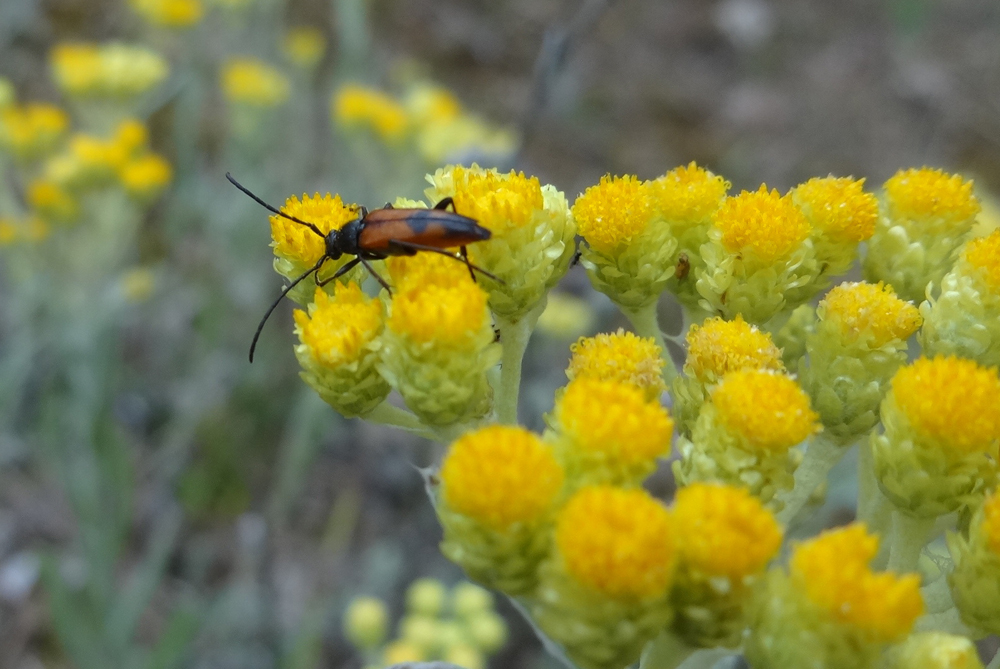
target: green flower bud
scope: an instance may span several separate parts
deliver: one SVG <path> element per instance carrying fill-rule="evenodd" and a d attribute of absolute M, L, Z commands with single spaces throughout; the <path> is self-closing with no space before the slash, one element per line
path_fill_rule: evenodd
<path fill-rule="evenodd" d="M 388 626 L 388 613 L 385 605 L 381 600 L 371 597 L 358 597 L 351 601 L 346 612 L 343 625 L 343 631 L 348 640 L 357 648 L 361 650 L 372 650 L 381 645 L 386 639 Z"/>
<path fill-rule="evenodd" d="M 890 378 L 906 360 L 906 339 L 920 326 L 920 316 L 914 306 L 897 298 L 889 286 L 861 283 L 845 283 L 831 290 L 817 308 L 818 321 L 807 339 L 808 364 L 799 365 L 801 383 L 812 399 L 812 404 L 819 413 L 828 436 L 833 436 L 840 445 L 847 446 L 878 423 L 878 407 L 887 389 Z"/>
<path fill-rule="evenodd" d="M 380 337 L 383 327 L 382 305 L 379 301 L 368 298 L 354 282 L 348 285 L 338 283 L 333 297 L 315 288 L 315 300 L 308 308 L 308 313 L 300 310 L 295 311 L 296 332 L 301 342 L 295 349 L 296 357 L 302 367 L 301 375 L 304 381 L 317 392 L 324 401 L 346 417 L 365 415 L 384 401 L 391 388 L 378 371 Z"/>
<path fill-rule="evenodd" d="M 976 239 L 967 244 L 953 270 L 943 277 L 938 298 L 929 297 L 920 308 L 925 321 L 918 338 L 927 355 L 952 355 L 973 359 L 985 366 L 1000 366 L 1000 229 L 985 237 Z"/>
<path fill-rule="evenodd" d="M 938 284 L 954 262 L 957 249 L 965 242 L 980 210 L 979 202 L 973 194 L 973 182 L 925 167 L 920 169 L 901 170 L 885 183 L 882 215 L 868 244 L 868 251 L 863 263 L 866 279 L 872 282 L 883 281 L 892 285 L 902 299 L 918 302 L 923 301 L 928 284 Z"/>
<path fill-rule="evenodd" d="M 485 653 L 492 654 L 501 648 L 507 639 L 507 625 L 501 616 L 492 611 L 480 611 L 469 617 L 466 622 L 468 637 L 474 645 Z"/>
<path fill-rule="evenodd" d="M 457 584 L 453 589 L 451 595 L 451 609 L 457 617 L 468 617 L 484 611 L 492 611 L 494 604 L 493 595 L 487 590 L 472 583 L 464 581 Z"/>
<path fill-rule="evenodd" d="M 948 534 L 948 546 L 954 562 L 954 570 L 948 577 L 953 598 L 963 621 L 975 630 L 991 634 L 1000 633 L 1000 494 L 994 492 L 975 513 L 970 526 L 968 539 L 957 534 Z"/>
<path fill-rule="evenodd" d="M 400 639 L 421 650 L 422 655 L 426 656 L 435 654 L 442 646 L 441 639 L 441 632 L 442 624 L 436 617 L 417 613 L 412 613 L 407 615 L 400 621 L 399 628 Z"/>
<path fill-rule="evenodd" d="M 887 652 L 882 665 L 882 669 L 983 669 L 975 644 L 966 637 L 940 632 L 923 632 L 912 635 L 904 641 Z"/>
<path fill-rule="evenodd" d="M 406 605 L 409 612 L 432 616 L 440 615 L 444 607 L 446 595 L 445 586 L 439 580 L 430 578 L 423 578 L 415 581 L 408 588 L 406 594 Z"/>

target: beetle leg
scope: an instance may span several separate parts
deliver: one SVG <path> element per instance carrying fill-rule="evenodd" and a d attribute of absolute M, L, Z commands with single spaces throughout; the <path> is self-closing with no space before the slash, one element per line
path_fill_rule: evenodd
<path fill-rule="evenodd" d="M 506 282 L 484 269 L 468 261 L 468 259 L 439 248 L 400 240 L 389 240 L 388 245 L 392 248 L 408 249 L 415 251 L 424 251 L 436 253 L 449 257 L 468 266 L 471 271 L 475 271 L 494 280 L 499 284 L 506 285 Z"/>
<path fill-rule="evenodd" d="M 434 205 L 433 209 L 438 210 L 447 210 L 448 207 L 451 206 L 453 212 L 458 213 L 455 209 L 453 198 L 449 196 L 444 198 Z"/>
<path fill-rule="evenodd" d="M 361 262 L 360 258 L 356 257 L 337 270 L 334 275 L 316 283 L 318 287 L 322 287 L 335 280 L 343 275 L 355 267 Z"/>
<path fill-rule="evenodd" d="M 384 206 L 383 209 L 394 209 L 394 208 L 391 202 L 387 202 Z"/>
<path fill-rule="evenodd" d="M 393 294 L 390 286 L 380 274 L 374 269 L 363 255 L 360 255 L 356 257 L 360 262 L 379 283 L 386 289 L 390 296 Z"/>
<path fill-rule="evenodd" d="M 464 245 L 460 247 L 460 254 L 463 260 L 469 271 L 471 277 L 474 283 L 477 282 L 473 268 L 468 256 L 467 247 Z"/>

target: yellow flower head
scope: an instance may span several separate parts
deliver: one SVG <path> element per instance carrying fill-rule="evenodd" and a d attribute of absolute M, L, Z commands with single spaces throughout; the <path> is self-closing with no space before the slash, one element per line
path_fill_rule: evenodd
<path fill-rule="evenodd" d="M 397 290 L 405 291 L 422 286 L 433 285 L 448 287 L 463 283 L 472 283 L 469 271 L 465 264 L 436 253 L 425 252 L 410 256 L 391 256 L 386 262 L 392 284 Z"/>
<path fill-rule="evenodd" d="M 993 293 L 1000 293 L 1000 229 L 993 231 L 990 235 L 972 240 L 966 246 L 963 252 L 964 260 L 977 270 L 983 281 Z"/>
<path fill-rule="evenodd" d="M 99 48 L 95 44 L 64 43 L 56 46 L 50 56 L 54 77 L 58 86 L 64 91 L 71 94 L 80 94 L 88 92 L 97 87 L 101 77 L 102 68 Z"/>
<path fill-rule="evenodd" d="M 899 575 L 889 572 L 875 573 L 867 566 L 878 550 L 878 537 L 868 533 L 864 525 L 856 523 L 846 527 L 827 531 L 815 538 L 797 545 L 790 560 L 790 570 L 793 580 L 812 602 L 840 623 L 853 627 L 867 636 L 874 642 L 896 642 L 909 633 L 915 621 L 925 611 L 920 592 L 920 577 L 915 574 Z"/>
<path fill-rule="evenodd" d="M 990 550 L 995 554 L 1000 556 L 1000 492 L 994 491 L 985 501 L 982 508 L 983 520 L 982 530 L 987 540 L 987 544 Z"/>
<path fill-rule="evenodd" d="M 495 531 L 504 531 L 516 523 L 530 523 L 540 520 L 547 514 L 562 486 L 563 472 L 550 449 L 534 434 L 520 427 L 494 425 L 466 434 L 453 443 L 442 465 L 440 474 L 443 500 L 451 510 L 470 517 Z"/>
<path fill-rule="evenodd" d="M 450 286 L 440 285 L 436 283 L 416 284 L 394 294 L 388 326 L 394 332 L 407 335 L 415 341 L 420 343 L 437 342 L 441 344 L 458 344 L 469 340 L 481 330 L 489 316 L 486 309 L 487 293 L 467 276 L 466 280 Z"/>
<path fill-rule="evenodd" d="M 150 23 L 169 28 L 187 28 L 193 26 L 202 18 L 204 11 L 201 0 L 130 0 L 130 4 L 134 10 Z"/>
<path fill-rule="evenodd" d="M 969 359 L 938 356 L 933 359 L 919 358 L 910 365 L 900 368 L 892 380 L 891 395 L 914 429 L 923 437 L 944 445 L 962 454 L 989 452 L 996 455 L 997 443 L 1000 438 L 1000 380 L 996 368 L 986 368 Z"/>
<path fill-rule="evenodd" d="M 960 175 L 951 175 L 940 170 L 925 167 L 899 171 L 883 185 L 892 212 L 897 216 L 909 219 L 924 220 L 932 218 L 942 220 L 947 224 L 962 224 L 968 222 L 978 214 L 981 208 L 979 202 L 973 193 L 973 182 L 964 180 Z"/>
<path fill-rule="evenodd" d="M 769 370 L 746 369 L 728 373 L 712 391 L 711 400 L 725 426 L 742 437 L 758 450 L 780 452 L 795 446 L 820 429 L 818 414 L 811 409 L 809 397 L 792 377 Z"/>
<path fill-rule="evenodd" d="M 221 77 L 221 84 L 225 97 L 232 103 L 264 108 L 276 107 L 287 101 L 290 93 L 290 85 L 285 75 L 270 65 L 257 59 L 248 57 L 230 58 L 224 65 Z"/>
<path fill-rule="evenodd" d="M 681 561 L 696 570 L 711 576 L 724 576 L 735 580 L 761 572 L 778 551 L 782 542 L 782 532 L 772 513 L 767 510 L 759 500 L 743 488 L 711 483 L 694 483 L 678 489 L 673 508 L 673 517 L 679 542 L 678 551 Z"/>
<path fill-rule="evenodd" d="M 160 194 L 169 184 L 172 178 L 172 167 L 163 157 L 152 153 L 129 161 L 121 170 L 120 177 L 123 185 L 130 194 L 140 199 L 149 200 Z"/>
<path fill-rule="evenodd" d="M 69 220 L 75 218 L 78 212 L 78 206 L 76 200 L 61 186 L 48 180 L 38 179 L 29 184 L 26 194 L 28 203 L 34 211 L 50 219 L 63 220 Z"/>
<path fill-rule="evenodd" d="M 71 172 L 77 178 L 84 181 L 96 181 L 101 182 L 111 180 L 118 174 L 128 161 L 129 155 L 121 145 L 113 139 L 108 139 L 82 134 L 74 134 L 69 141 L 69 162 L 73 166 Z"/>
<path fill-rule="evenodd" d="M 727 198 L 715 216 L 714 226 L 722 232 L 721 241 L 726 250 L 734 254 L 747 251 L 763 262 L 773 262 L 786 257 L 810 235 L 810 225 L 804 214 L 793 202 L 789 195 L 782 196 L 775 190 L 768 191 L 765 184 L 756 192 L 743 191 L 737 196 Z"/>
<path fill-rule="evenodd" d="M 781 351 L 773 342 L 769 334 L 745 322 L 738 314 L 731 322 L 718 317 L 706 319 L 701 326 L 692 325 L 687 335 L 688 355 L 684 371 L 703 381 L 717 379 L 729 372 L 745 369 L 767 369 L 777 371 L 785 371 Z"/>
<path fill-rule="evenodd" d="M 309 349 L 314 359 L 323 365 L 332 369 L 354 362 L 362 355 L 367 345 L 381 332 L 383 324 L 382 304 L 379 300 L 368 298 L 354 281 L 346 285 L 337 282 L 333 298 L 317 287 L 314 297 L 314 302 L 309 305 L 308 312 L 296 309 L 294 316 L 300 339 Z"/>
<path fill-rule="evenodd" d="M 842 242 L 859 242 L 870 238 L 874 232 L 878 214 L 878 199 L 873 195 L 864 191 L 864 179 L 828 177 L 814 178 L 796 187 L 791 194 L 794 203 L 798 205 L 818 231 L 835 241 Z"/>
<path fill-rule="evenodd" d="M 310 69 L 316 66 L 322 57 L 326 47 L 326 41 L 322 32 L 318 28 L 302 26 L 290 29 L 286 34 L 282 46 L 285 57 L 296 66 L 306 69 Z"/>
<path fill-rule="evenodd" d="M 536 211 L 544 209 L 544 199 L 540 182 L 536 177 L 528 177 L 522 172 L 500 173 L 493 169 L 485 170 L 475 165 L 469 168 L 458 166 L 453 167 L 445 178 L 453 183 L 455 191 L 454 200 L 456 211 L 475 220 L 482 226 L 501 236 L 508 230 L 526 226 L 531 222 Z"/>
<path fill-rule="evenodd" d="M 668 509 L 642 489 L 622 489 L 609 486 L 584 487 L 572 497 L 558 515 L 555 540 L 566 570 L 574 579 L 606 596 L 617 599 L 656 599 L 666 592 L 671 582 L 676 558 L 675 531 Z"/>
<path fill-rule="evenodd" d="M 633 176 L 614 177 L 607 175 L 601 178 L 599 184 L 589 187 L 573 204 L 572 213 L 577 223 L 579 233 L 591 247 L 600 252 L 611 253 L 620 247 L 628 244 L 646 230 L 654 212 L 654 200 L 650 184 Z"/>
<path fill-rule="evenodd" d="M 318 192 L 310 196 L 304 193 L 301 199 L 294 195 L 288 198 L 283 206 L 282 211 L 301 220 L 312 223 L 325 235 L 335 229 L 339 230 L 345 225 L 358 217 L 358 208 L 344 204 L 339 195 L 330 195 L 320 196 Z M 273 215 L 269 218 L 275 256 L 287 258 L 304 265 L 313 266 L 325 252 L 325 242 L 315 232 L 305 226 L 278 215 Z"/>
<path fill-rule="evenodd" d="M 731 186 L 730 182 L 691 162 L 686 166 L 679 166 L 650 183 L 654 203 L 663 218 L 676 225 L 685 226 L 695 225 L 707 219 L 717 211 Z"/>
<path fill-rule="evenodd" d="M 554 408 L 554 417 L 562 432 L 572 440 L 575 446 L 586 451 L 607 453 L 623 464 L 636 464 L 652 460 L 669 452 L 674 423 L 664 408 L 657 403 L 648 401 L 644 392 L 631 384 L 580 376 L 569 383 Z"/>
<path fill-rule="evenodd" d="M 5 217 L 0 217 L 0 248 L 13 244 L 17 239 L 19 235 L 19 226 L 10 219 Z"/>
<path fill-rule="evenodd" d="M 0 148 L 11 153 L 18 158 L 26 159 L 38 157 L 50 151 L 62 137 L 69 125 L 69 119 L 65 112 L 52 105 L 41 103 L 32 103 L 22 106 L 10 106 L 0 110 Z"/>
<path fill-rule="evenodd" d="M 331 105 L 333 120 L 343 128 L 366 127 L 374 131 L 379 137 L 388 142 L 396 142 L 403 138 L 408 129 L 408 119 L 404 107 L 390 96 L 376 89 L 356 84 L 344 84 L 334 94 Z"/>
<path fill-rule="evenodd" d="M 898 298 L 891 286 L 882 283 L 874 284 L 863 282 L 840 284 L 829 291 L 820 304 L 820 309 L 824 310 L 827 318 L 835 316 L 845 339 L 855 339 L 862 333 L 871 332 L 874 338 L 873 345 L 878 348 L 893 340 L 905 340 L 921 326 L 922 319 L 917 308 L 911 303 Z"/>
<path fill-rule="evenodd" d="M 404 103 L 406 109 L 414 123 L 421 125 L 427 125 L 451 121 L 462 114 L 462 105 L 452 92 L 441 86 L 428 83 L 415 84 L 410 88 L 405 98 Z"/>
<path fill-rule="evenodd" d="M 661 373 L 664 363 L 660 348 L 652 338 L 642 338 L 620 328 L 615 334 L 599 334 L 593 337 L 582 337 L 570 347 L 573 355 L 566 371 L 568 379 L 585 378 L 614 381 L 631 385 L 643 390 L 648 399 L 656 400 L 666 387 Z"/>

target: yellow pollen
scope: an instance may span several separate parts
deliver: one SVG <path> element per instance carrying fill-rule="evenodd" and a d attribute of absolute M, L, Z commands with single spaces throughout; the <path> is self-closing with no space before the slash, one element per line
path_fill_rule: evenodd
<path fill-rule="evenodd" d="M 649 600 L 663 596 L 671 583 L 676 559 L 675 530 L 668 509 L 642 489 L 622 489 L 609 486 L 594 486 L 580 489 L 558 514 L 555 541 L 568 573 L 579 582 L 611 598 Z"/>
<path fill-rule="evenodd" d="M 35 157 L 53 148 L 68 127 L 69 121 L 67 114 L 57 107 L 47 104 L 34 103 L 23 106 L 11 106 L 0 110 L 0 147 L 4 147 L 16 156 L 23 158 Z"/>
<path fill-rule="evenodd" d="M 224 95 L 230 102 L 263 108 L 279 106 L 287 100 L 290 94 L 290 85 L 288 79 L 279 70 L 260 60 L 248 57 L 230 58 L 224 65 L 221 76 L 221 84 Z"/>
<path fill-rule="evenodd" d="M 1000 380 L 996 368 L 986 368 L 969 359 L 938 356 L 933 359 L 919 358 L 910 365 L 900 368 L 892 380 L 891 392 L 897 404 L 918 434 L 961 454 L 989 452 L 995 456 L 1000 435 Z"/>
<path fill-rule="evenodd" d="M 456 212 L 474 219 L 482 226 L 501 236 L 507 231 L 524 227 L 530 224 L 534 218 L 535 213 L 544 209 L 544 198 L 539 180 L 535 177 L 528 177 L 522 172 L 499 173 L 494 169 L 485 170 L 474 165 L 470 168 L 459 166 L 452 167 L 450 177 L 455 189 L 454 200 Z"/>
<path fill-rule="evenodd" d="M 435 342 L 442 345 L 458 345 L 469 341 L 483 328 L 488 318 L 486 306 L 488 296 L 480 286 L 468 280 L 451 286 L 444 286 L 432 283 L 409 285 L 406 290 L 397 290 L 394 294 L 388 326 L 394 333 L 405 334 L 418 343 Z"/>
<path fill-rule="evenodd" d="M 1000 230 L 994 230 L 990 235 L 972 240 L 966 245 L 963 254 L 966 261 L 979 271 L 981 277 L 993 293 L 1000 293 Z"/>
<path fill-rule="evenodd" d="M 383 323 L 382 306 L 379 300 L 368 298 L 354 281 L 346 285 L 337 282 L 333 298 L 317 287 L 313 302 L 308 306 L 308 314 L 302 310 L 295 310 L 294 316 L 300 340 L 309 348 L 314 359 L 325 366 L 334 369 L 353 362 L 360 358 L 368 344 L 381 332 Z"/>
<path fill-rule="evenodd" d="M 339 230 L 346 224 L 358 217 L 358 208 L 344 204 L 339 195 L 320 195 L 316 193 L 311 196 L 303 194 L 301 199 L 295 196 L 289 197 L 282 208 L 282 211 L 301 220 L 312 223 L 325 235 L 332 230 Z M 286 218 L 272 214 L 269 219 L 275 255 L 309 266 L 314 265 L 325 252 L 325 241 L 309 228 Z"/>
<path fill-rule="evenodd" d="M 715 317 L 705 320 L 701 326 L 692 325 L 687 335 L 688 353 L 685 371 L 703 381 L 714 381 L 729 372 L 744 369 L 768 369 L 776 371 L 785 371 L 780 349 L 774 344 L 770 335 L 745 322 L 738 314 L 734 320 L 728 321 Z"/>
<path fill-rule="evenodd" d="M 835 315 L 845 337 L 854 341 L 861 333 L 870 332 L 874 335 L 873 346 L 880 347 L 893 340 L 905 340 L 921 326 L 922 319 L 917 308 L 911 303 L 898 298 L 890 285 L 860 282 L 840 284 L 829 291 L 820 304 L 827 315 Z"/>
<path fill-rule="evenodd" d="M 982 529 L 987 541 L 988 548 L 995 554 L 1000 556 L 1000 492 L 994 491 L 984 502 L 982 510 L 983 514 Z"/>
<path fill-rule="evenodd" d="M 819 430 L 818 415 L 811 409 L 809 397 L 791 377 L 768 370 L 747 370 L 729 372 L 712 391 L 711 399 L 722 421 L 728 429 L 739 434 L 754 448 L 760 451 L 782 452 L 798 444 Z"/>
<path fill-rule="evenodd" d="M 664 363 L 660 348 L 652 338 L 642 338 L 620 328 L 615 334 L 599 334 L 591 338 L 582 337 L 570 347 L 572 355 L 566 374 L 569 379 L 584 378 L 614 381 L 632 385 L 642 390 L 648 400 L 657 400 L 666 387 L 661 374 Z"/>
<path fill-rule="evenodd" d="M 914 168 L 899 171 L 885 183 L 884 187 L 892 212 L 901 217 L 912 219 L 941 219 L 948 224 L 970 224 L 981 209 L 979 202 L 973 192 L 973 180 L 966 181 L 959 175 L 948 174 L 938 169 L 924 167 L 919 169 Z"/>
<path fill-rule="evenodd" d="M 628 244 L 646 230 L 654 214 L 654 200 L 650 184 L 633 176 L 614 177 L 607 175 L 601 178 L 599 184 L 590 187 L 577 198 L 572 208 L 572 213 L 577 223 L 579 233 L 593 249 L 603 253 L 611 253 Z"/>
<path fill-rule="evenodd" d="M 440 474 L 443 499 L 450 509 L 467 516 L 496 531 L 504 531 L 516 523 L 531 523 L 544 518 L 562 487 L 563 472 L 551 450 L 537 436 L 521 427 L 493 425 L 464 435 L 453 443 L 442 465 Z"/>
<path fill-rule="evenodd" d="M 172 178 L 172 167 L 165 159 L 156 154 L 148 154 L 127 163 L 122 169 L 120 175 L 121 180 L 127 191 L 137 197 L 145 199 L 151 198 L 159 194 L 170 182 Z"/>
<path fill-rule="evenodd" d="M 864 179 L 854 179 L 850 177 L 838 178 L 831 176 L 823 178 L 814 178 L 796 187 L 791 193 L 793 201 L 800 207 L 812 224 L 821 232 L 833 240 L 840 242 L 859 242 L 870 238 L 874 232 L 878 214 L 878 200 L 873 194 L 864 192 Z"/>
<path fill-rule="evenodd" d="M 605 453 L 624 464 L 636 464 L 646 462 L 669 453 L 674 423 L 664 408 L 657 403 L 648 401 L 644 392 L 634 386 L 619 382 L 580 377 L 570 382 L 555 406 L 554 416 L 563 433 L 571 439 L 575 446 L 586 451 Z"/>
<path fill-rule="evenodd" d="M 651 190 L 655 205 L 664 218 L 674 224 L 684 227 L 698 224 L 706 220 L 717 211 L 731 186 L 730 182 L 691 162 L 686 166 L 680 166 L 651 182 Z"/>
<path fill-rule="evenodd" d="M 826 531 L 815 538 L 797 545 L 790 560 L 790 570 L 793 580 L 811 601 L 839 622 L 857 629 L 875 642 L 885 643 L 899 640 L 910 632 L 915 621 L 925 611 L 920 591 L 920 577 L 916 574 L 899 575 L 889 572 L 874 573 L 867 565 L 878 551 L 877 535 L 868 534 L 863 524 L 856 523 L 843 528 Z"/>
<path fill-rule="evenodd" d="M 343 127 L 368 127 L 384 140 L 392 142 L 400 140 L 408 129 L 408 119 L 404 107 L 392 97 L 378 90 L 355 84 L 346 84 L 335 93 L 332 102 L 331 109 L 334 120 Z"/>
<path fill-rule="evenodd" d="M 727 198 L 716 215 L 714 224 L 722 233 L 722 245 L 731 253 L 751 252 L 756 258 L 766 263 L 776 261 L 787 256 L 809 237 L 810 225 L 805 216 L 788 195 L 782 196 L 775 190 L 768 191 L 765 184 L 756 192 L 743 191 L 737 196 Z"/>
<path fill-rule="evenodd" d="M 735 580 L 761 572 L 778 551 L 782 542 L 782 532 L 774 517 L 757 498 L 744 489 L 720 484 L 695 483 L 678 490 L 673 507 L 673 516 L 679 541 L 678 550 L 681 560 L 694 569 L 711 576 L 725 576 Z"/>

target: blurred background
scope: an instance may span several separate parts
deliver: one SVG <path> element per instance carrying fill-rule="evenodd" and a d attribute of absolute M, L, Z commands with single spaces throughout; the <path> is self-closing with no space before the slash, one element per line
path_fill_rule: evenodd
<path fill-rule="evenodd" d="M 383 661 L 381 640 L 365 653 L 344 629 L 348 604 L 358 596 L 378 596 L 387 608 L 390 640 L 403 616 L 435 617 L 439 655 L 452 640 L 465 647 L 464 666 L 554 668 L 526 625 L 505 601 L 494 604 L 506 623 L 478 637 L 456 594 L 405 595 L 414 580 L 430 577 L 451 589 L 462 576 L 438 551 L 440 532 L 418 472 L 441 454 L 418 438 L 336 415 L 297 378 L 288 305 L 275 312 L 251 366 L 245 356 L 256 322 L 282 286 L 272 269 L 266 212 L 225 182 L 227 170 L 272 204 L 302 191 L 331 191 L 370 208 L 400 196 L 421 198 L 425 174 L 450 161 L 528 171 L 574 197 L 607 172 L 651 178 L 692 159 L 731 180 L 736 190 L 766 184 L 784 190 L 814 175 L 863 175 L 873 190 L 900 167 L 931 165 L 972 175 L 988 210 L 1000 178 L 1000 2 L 981 0 L 0 0 L 0 668 L 357 667 Z M 567 277 L 527 351 L 522 421 L 539 429 L 576 337 L 626 325 L 577 267 Z M 653 479 L 655 492 L 669 494 L 669 478 Z"/>

